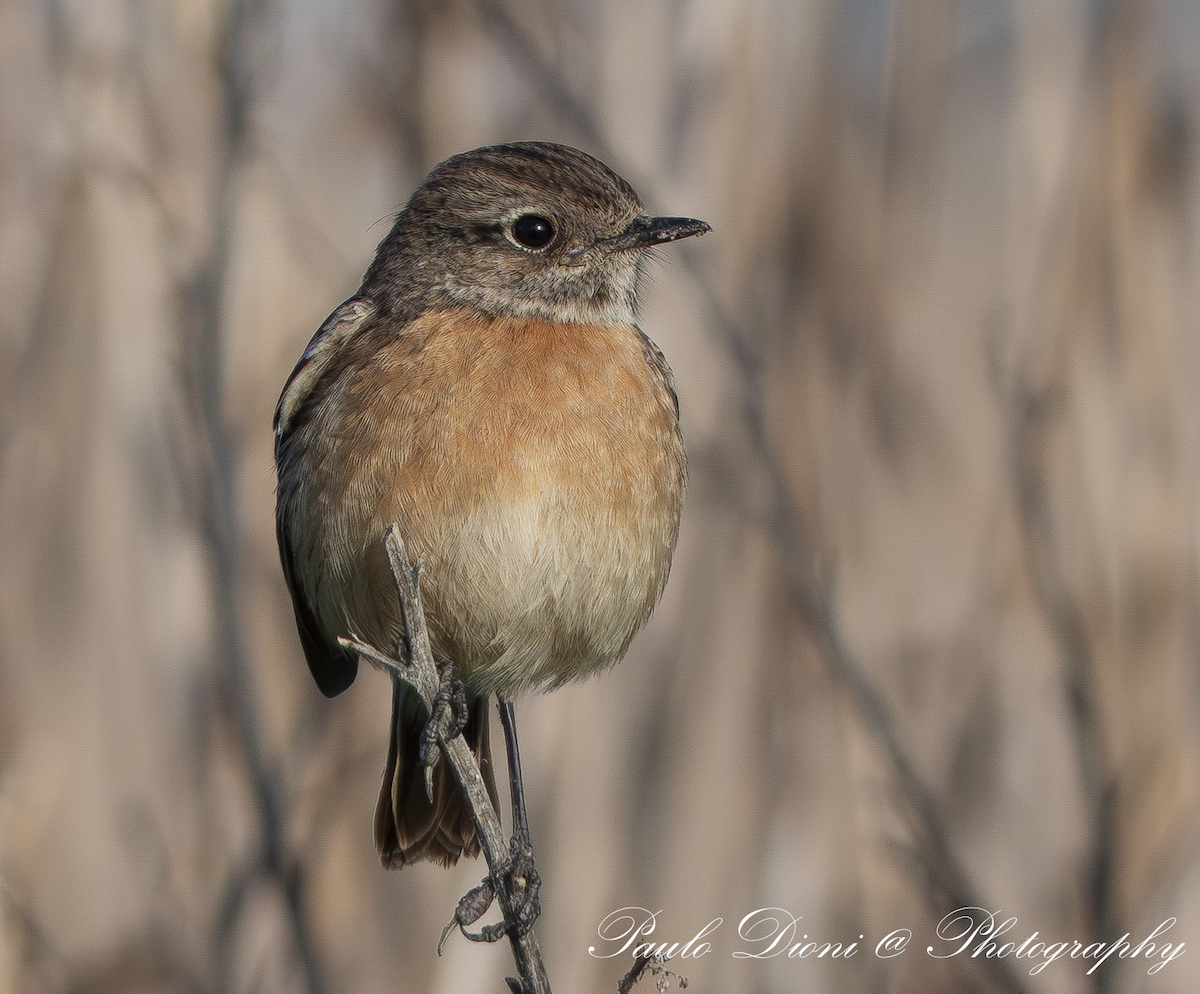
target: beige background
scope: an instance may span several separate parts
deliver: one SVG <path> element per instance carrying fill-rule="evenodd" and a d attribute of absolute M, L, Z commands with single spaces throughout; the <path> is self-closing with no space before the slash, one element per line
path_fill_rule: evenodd
<path fill-rule="evenodd" d="M 456 899 L 482 876 L 482 863 L 384 874 L 374 857 L 369 824 L 387 737 L 388 682 L 370 671 L 336 702 L 321 700 L 303 664 L 274 547 L 270 417 L 285 376 L 323 316 L 353 291 L 392 213 L 441 157 L 491 141 L 536 137 L 579 144 L 629 177 L 652 210 L 706 218 L 713 234 L 663 251 L 644 299 L 644 323 L 678 374 L 692 473 L 681 544 L 663 605 L 622 666 L 601 679 L 519 704 L 545 915 L 538 927 L 556 991 L 613 991 L 629 961 L 589 957 L 602 918 L 625 905 L 661 911 L 655 939 L 684 940 L 719 916 L 708 955 L 676 965 L 695 992 L 1192 991 L 1200 988 L 1197 690 L 1200 415 L 1198 108 L 1200 13 L 1190 1 L 693 0 L 237 3 L 233 0 L 0 0 L 0 992 L 500 991 L 511 962 L 506 947 L 434 946 Z M 1151 978 L 1145 964 L 1005 966 L 926 956 L 939 919 L 969 894 L 1049 941 L 1143 938 L 1168 917 L 1188 952 Z M 802 916 L 799 933 L 862 946 L 847 962 L 734 959 L 739 919 L 769 905 Z M 899 927 L 914 935 L 903 956 L 877 959 L 874 944 Z"/>

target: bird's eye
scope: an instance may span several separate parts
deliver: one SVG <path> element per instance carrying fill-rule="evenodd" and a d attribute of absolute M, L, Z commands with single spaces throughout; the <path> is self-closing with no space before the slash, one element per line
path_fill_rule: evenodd
<path fill-rule="evenodd" d="M 542 249 L 552 241 L 555 235 L 555 230 L 551 221 L 543 216 L 528 214 L 517 218 L 512 226 L 512 236 L 521 245 L 534 250 Z"/>

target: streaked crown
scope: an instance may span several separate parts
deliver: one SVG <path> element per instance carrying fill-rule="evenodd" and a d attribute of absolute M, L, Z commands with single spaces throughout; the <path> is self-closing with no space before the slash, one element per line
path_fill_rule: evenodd
<path fill-rule="evenodd" d="M 571 322 L 633 322 L 637 288 L 646 251 L 656 244 L 709 230 L 705 223 L 685 218 L 647 218 L 634 188 L 600 161 L 574 148 L 540 141 L 484 147 L 454 156 L 435 168 L 401 211 L 365 277 L 361 292 L 408 321 L 427 309 L 470 305 L 492 314 L 517 314 Z"/>

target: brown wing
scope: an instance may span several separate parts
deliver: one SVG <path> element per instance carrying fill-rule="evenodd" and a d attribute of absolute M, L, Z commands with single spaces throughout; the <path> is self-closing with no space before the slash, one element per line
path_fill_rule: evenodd
<path fill-rule="evenodd" d="M 336 696 L 353 684 L 357 671 L 357 655 L 343 649 L 323 631 L 300 582 L 295 563 L 295 552 L 289 533 L 288 443 L 296 429 L 306 422 L 344 361 L 344 345 L 374 318 L 375 308 L 371 301 L 359 298 L 346 302 L 331 314 L 312 339 L 288 380 L 276 409 L 274 422 L 276 467 L 279 480 L 277 491 L 276 529 L 282 567 L 292 601 L 299 637 L 312 675 L 320 691 L 328 697 Z"/>
<path fill-rule="evenodd" d="M 358 657 L 325 637 L 313 612 L 299 584 L 293 561 L 293 551 L 287 537 L 283 514 L 277 511 L 277 537 L 284 574 L 292 601 L 299 638 L 311 673 L 320 691 L 327 697 L 337 696 L 353 683 L 357 673 Z"/>

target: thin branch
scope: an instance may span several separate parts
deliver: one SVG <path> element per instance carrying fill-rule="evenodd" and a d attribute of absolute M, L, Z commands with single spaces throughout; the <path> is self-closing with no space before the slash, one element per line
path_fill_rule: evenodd
<path fill-rule="evenodd" d="M 660 955 L 638 955 L 630 969 L 618 984 L 618 994 L 631 994 L 635 985 L 648 973 L 659 978 L 655 985 L 661 993 L 671 988 L 671 978 L 675 978 L 679 988 L 684 990 L 688 985 L 687 978 L 668 970 L 665 965 L 666 959 Z"/>
<path fill-rule="evenodd" d="M 522 930 L 515 925 L 521 919 L 520 904 L 526 881 L 514 877 L 509 843 L 505 840 L 499 815 L 493 805 L 474 755 L 461 732 L 447 741 L 441 742 L 443 752 L 462 788 L 488 866 L 520 978 L 519 982 L 509 977 L 509 987 L 521 994 L 551 994 L 536 935 L 532 929 Z M 432 714 L 441 682 L 432 652 L 419 591 L 420 564 L 411 564 L 397 526 L 390 527 L 385 540 L 389 560 L 402 607 L 407 635 L 398 648 L 407 661 L 394 660 L 358 639 L 340 639 L 344 646 L 358 653 L 361 658 L 389 672 L 393 678 L 401 680 L 419 696 L 428 714 Z"/>

